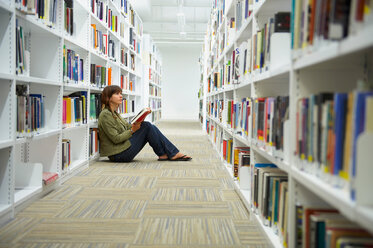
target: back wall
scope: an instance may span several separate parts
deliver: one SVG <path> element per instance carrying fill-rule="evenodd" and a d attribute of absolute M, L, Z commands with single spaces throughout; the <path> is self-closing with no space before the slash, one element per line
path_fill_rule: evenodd
<path fill-rule="evenodd" d="M 162 119 L 171 120 L 198 120 L 198 93 L 200 80 L 200 76 L 198 60 L 202 49 L 202 44 L 164 44 L 160 43 L 155 45 L 160 49 L 162 60 L 162 65 L 163 69 L 162 74 Z"/>

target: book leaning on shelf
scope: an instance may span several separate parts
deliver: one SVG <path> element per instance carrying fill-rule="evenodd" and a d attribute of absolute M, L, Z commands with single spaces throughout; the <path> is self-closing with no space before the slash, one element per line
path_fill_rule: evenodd
<path fill-rule="evenodd" d="M 357 90 L 347 93 L 325 93 L 314 94 L 308 97 L 298 99 L 297 105 L 296 134 L 296 157 L 310 168 L 313 163 L 316 165 L 317 175 L 335 187 L 344 189 L 350 192 L 352 201 L 355 199 L 354 180 L 356 173 L 356 152 L 357 140 L 360 134 L 366 131 L 369 127 L 365 125 L 365 121 L 368 117 L 364 111 L 366 107 L 366 100 L 373 99 L 373 91 L 366 91 Z"/>
<path fill-rule="evenodd" d="M 17 103 L 17 136 L 22 137 L 31 135 L 34 133 L 40 133 L 45 125 L 45 117 L 44 96 L 40 94 L 28 94 L 28 85 L 16 85 Z"/>
<path fill-rule="evenodd" d="M 139 123 L 144 121 L 147 115 L 148 115 L 152 112 L 150 108 L 145 108 L 141 110 L 131 121 L 132 125 L 134 123 Z"/>

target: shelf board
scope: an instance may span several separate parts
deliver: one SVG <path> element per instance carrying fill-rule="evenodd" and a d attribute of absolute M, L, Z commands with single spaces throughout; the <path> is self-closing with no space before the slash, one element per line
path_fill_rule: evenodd
<path fill-rule="evenodd" d="M 315 176 L 300 170 L 293 165 L 291 172 L 293 178 L 309 190 L 321 198 L 330 205 L 337 209 L 344 215 L 352 221 L 356 221 L 355 215 L 356 203 L 351 200 L 347 191 L 344 191 L 340 189 L 333 187 L 319 178 Z"/>
<path fill-rule="evenodd" d="M 149 98 L 160 99 L 162 98 L 158 96 L 155 96 L 149 95 Z"/>
<path fill-rule="evenodd" d="M 29 187 L 25 188 L 15 189 L 14 199 L 15 203 L 15 205 L 18 205 L 23 202 L 29 199 L 39 193 L 42 192 L 42 186 L 38 186 L 36 187 Z"/>
<path fill-rule="evenodd" d="M 91 21 L 92 19 L 95 23 L 93 24 L 99 24 L 101 27 L 101 29 L 105 29 L 105 32 L 108 28 L 107 29 L 107 24 L 106 24 L 97 17 L 90 11 L 89 14 L 90 12 Z M 97 28 L 97 30 L 100 30 L 100 28 Z"/>
<path fill-rule="evenodd" d="M 76 170 L 85 165 L 88 165 L 88 161 L 86 160 L 82 160 L 82 159 L 80 160 L 76 160 L 72 162 L 71 163 L 68 167 L 69 174 L 70 172 L 71 174 L 71 172 Z"/>
<path fill-rule="evenodd" d="M 359 206 L 355 209 L 357 210 L 356 212 L 357 222 L 363 226 L 365 228 L 371 233 L 373 233 L 373 224 L 372 226 L 373 220 L 373 207 L 365 207 Z"/>
<path fill-rule="evenodd" d="M 243 21 L 242 25 L 235 38 L 234 43 L 239 43 L 243 41 L 248 40 L 248 38 L 251 38 L 252 34 L 252 23 L 253 15 L 250 15 L 247 19 L 243 19 Z M 237 33 L 237 30 L 236 31 Z"/>
<path fill-rule="evenodd" d="M 245 138 L 238 134 L 234 134 L 234 138 L 235 138 L 241 142 L 242 143 L 246 145 L 247 146 L 251 147 L 251 139 L 249 139 Z"/>
<path fill-rule="evenodd" d="M 259 216 L 260 215 L 251 212 L 252 215 L 254 215 L 259 225 L 267 236 L 272 244 L 275 248 L 282 248 L 281 242 L 279 236 L 275 234 L 271 227 L 265 226 Z"/>
<path fill-rule="evenodd" d="M 0 141 L 0 149 L 4 149 L 5 148 L 10 147 L 14 144 L 13 140 L 9 139 L 8 140 L 4 140 Z"/>
<path fill-rule="evenodd" d="M 107 55 L 102 54 L 97 50 L 91 47 L 89 50 L 91 54 L 98 58 L 99 59 L 104 60 L 105 62 L 105 64 L 108 60 L 108 59 Z"/>
<path fill-rule="evenodd" d="M 80 42 L 81 41 L 74 39 L 76 38 L 71 37 L 71 35 L 66 33 L 64 33 L 64 40 L 79 48 L 88 52 L 87 48 L 88 46 L 89 45 L 85 45 Z"/>
<path fill-rule="evenodd" d="M 65 127 L 62 129 L 63 132 L 75 130 L 82 129 L 86 129 L 84 128 L 88 127 L 88 124 L 75 124 L 75 126 L 71 126 Z"/>
<path fill-rule="evenodd" d="M 274 164 L 276 164 L 277 167 L 286 172 L 289 174 L 290 172 L 290 167 L 289 163 L 285 162 L 278 158 L 277 158 L 270 153 L 271 152 L 266 151 L 262 148 L 257 145 L 255 141 L 254 140 L 251 144 L 251 149 L 256 152 L 258 153 L 269 161 Z"/>
<path fill-rule="evenodd" d="M 58 130 L 51 130 L 37 134 L 35 134 L 30 138 L 33 140 L 37 140 L 51 137 L 52 136 L 60 134 L 60 129 L 56 129 Z"/>
<path fill-rule="evenodd" d="M 322 45 L 318 48 L 313 48 L 313 51 L 308 54 L 301 55 L 300 58 L 296 59 L 294 63 L 294 69 L 300 69 L 318 64 L 334 59 L 338 58 L 345 55 L 372 47 L 373 41 L 373 26 L 371 27 L 367 27 L 356 35 L 352 35 L 341 41 L 328 42 L 328 44 Z M 295 50 L 294 53 L 298 53 Z"/>
<path fill-rule="evenodd" d="M 34 77 L 25 76 L 21 75 L 18 75 L 14 78 L 18 81 L 24 82 L 26 83 L 41 84 L 45 85 L 60 86 L 62 85 L 62 83 L 57 81 L 52 81 L 54 80 L 40 78 Z"/>
<path fill-rule="evenodd" d="M 101 93 L 103 90 L 103 88 L 100 88 L 95 86 L 94 87 L 91 83 L 90 88 L 91 93 Z"/>
<path fill-rule="evenodd" d="M 80 82 L 76 83 L 73 81 L 68 82 L 70 83 L 65 83 L 63 84 L 64 88 L 64 91 L 84 91 L 88 90 L 90 86 L 89 84 L 79 83 Z"/>
<path fill-rule="evenodd" d="M 11 204 L 0 204 L 0 216 L 4 215 L 4 214 L 10 210 L 11 210 L 12 206 Z"/>
<path fill-rule="evenodd" d="M 11 74 L 4 73 L 0 73 L 0 79 L 11 80 L 15 79 L 13 78 L 15 77 Z"/>
<path fill-rule="evenodd" d="M 2 1 L 0 1 L 0 10 L 4 10 L 9 12 L 12 13 L 14 12 L 14 8 L 11 6 L 7 4 Z"/>
<path fill-rule="evenodd" d="M 33 25 L 29 25 L 29 26 L 33 34 L 34 33 L 43 35 L 50 34 L 61 38 L 62 36 L 61 31 L 59 30 L 55 27 L 49 27 L 45 24 L 43 19 L 40 19 L 35 16 L 37 15 L 28 15 L 17 9 L 16 10 L 16 14 L 17 18 L 20 18 Z"/>
<path fill-rule="evenodd" d="M 89 127 L 92 128 L 98 128 L 98 120 L 90 120 L 89 123 Z"/>
<path fill-rule="evenodd" d="M 267 80 L 272 80 L 274 81 L 281 78 L 285 78 L 285 79 L 289 80 L 290 68 L 290 64 L 287 64 L 276 68 L 270 69 L 261 73 L 254 73 L 253 76 L 253 82 L 257 82 Z"/>
<path fill-rule="evenodd" d="M 94 153 L 96 154 L 91 155 L 89 159 L 91 161 L 98 159 L 100 156 L 100 154 L 98 153 Z"/>

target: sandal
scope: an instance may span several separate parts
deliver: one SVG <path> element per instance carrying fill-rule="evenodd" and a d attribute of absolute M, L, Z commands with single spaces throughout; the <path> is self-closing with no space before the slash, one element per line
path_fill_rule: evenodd
<path fill-rule="evenodd" d="M 187 157 L 187 155 L 184 155 L 180 157 L 175 159 L 169 159 L 169 161 L 189 161 L 193 159 L 191 157 Z"/>
<path fill-rule="evenodd" d="M 170 159 L 168 158 L 159 158 L 158 161 L 168 161 Z"/>

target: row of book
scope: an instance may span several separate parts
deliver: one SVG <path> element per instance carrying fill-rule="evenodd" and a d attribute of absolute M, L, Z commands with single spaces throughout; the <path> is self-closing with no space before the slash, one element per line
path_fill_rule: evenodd
<path fill-rule="evenodd" d="M 148 106 L 153 110 L 161 109 L 162 106 L 161 101 L 162 100 L 156 99 L 149 98 L 149 104 Z"/>
<path fill-rule="evenodd" d="M 91 93 L 90 96 L 90 120 L 94 121 L 98 119 L 100 113 L 102 108 L 101 98 L 101 94 L 99 93 Z"/>
<path fill-rule="evenodd" d="M 96 128 L 90 128 L 89 135 L 89 155 L 92 156 L 93 156 L 99 152 L 99 146 L 98 129 Z"/>
<path fill-rule="evenodd" d="M 30 72 L 30 52 L 26 49 L 27 39 L 26 34 L 24 31 L 24 29 L 20 24 L 18 19 L 16 19 L 16 70 L 16 74 L 19 75 L 23 75 L 28 76 Z"/>
<path fill-rule="evenodd" d="M 109 58 L 110 59 L 115 62 L 116 60 L 115 45 L 116 47 L 115 42 L 115 41 L 110 38 L 110 34 L 109 37 L 109 41 L 108 45 L 107 54 Z"/>
<path fill-rule="evenodd" d="M 251 134 L 251 127 L 250 120 L 252 104 L 252 99 L 248 98 L 243 98 L 240 102 L 228 99 L 225 100 L 221 99 L 216 99 L 213 101 L 208 102 L 207 114 L 217 120 L 221 123 L 225 124 L 229 127 L 234 130 L 239 134 L 250 137 L 249 134 Z"/>
<path fill-rule="evenodd" d="M 149 69 L 149 80 L 153 82 L 154 83 L 159 85 L 161 81 L 161 76 L 155 71 L 150 68 Z M 158 69 L 159 71 L 161 70 L 159 69 Z"/>
<path fill-rule="evenodd" d="M 65 127 L 71 127 L 82 124 L 87 124 L 87 93 L 86 91 L 82 91 L 80 92 L 76 92 L 68 96 L 64 96 L 63 99 L 63 114 L 62 119 L 64 128 Z"/>
<path fill-rule="evenodd" d="M 39 19 L 46 25 L 50 27 L 55 26 L 57 21 L 57 12 L 59 1 L 55 0 L 26 0 L 28 1 L 20 0 L 15 0 L 15 2 L 16 8 L 23 12 L 30 15 L 34 15 Z"/>
<path fill-rule="evenodd" d="M 68 169 L 68 168 L 71 164 L 72 159 L 71 144 L 71 140 L 69 139 L 62 139 L 62 160 L 61 169 L 62 173 L 65 173 Z"/>
<path fill-rule="evenodd" d="M 73 50 L 69 49 L 66 48 L 66 45 L 64 45 L 63 50 L 63 75 L 64 81 L 84 82 L 84 62 L 82 57 Z"/>
<path fill-rule="evenodd" d="M 276 150 L 283 150 L 284 146 L 284 127 L 285 121 L 289 119 L 289 96 L 280 96 L 276 97 L 258 98 L 253 101 L 253 110 L 252 117 L 253 133 L 252 135 L 255 140 L 261 141 L 267 146 L 276 148 Z"/>
<path fill-rule="evenodd" d="M 129 30 L 129 44 L 136 53 L 140 54 L 141 41 L 137 40 L 136 37 L 135 33 L 134 32 L 132 27 L 130 27 Z"/>
<path fill-rule="evenodd" d="M 121 48 L 120 57 L 120 63 L 126 67 L 128 66 L 128 53 L 126 49 L 125 48 Z"/>
<path fill-rule="evenodd" d="M 278 97 L 256 98 L 257 99 L 243 98 L 240 102 L 228 99 L 217 99 L 207 102 L 207 114 L 226 126 L 230 128 L 243 137 L 249 137 L 269 147 L 273 147 L 277 150 L 283 150 L 284 146 L 284 125 L 286 120 L 288 120 L 289 102 L 289 96 L 280 96 Z M 250 122 L 250 116 L 252 119 L 252 125 Z"/>
<path fill-rule="evenodd" d="M 233 148 L 233 153 L 234 157 L 233 164 L 232 168 L 233 178 L 239 180 L 240 182 L 240 189 L 249 189 L 249 171 L 242 167 L 250 167 L 250 157 L 251 159 L 250 152 L 250 147 L 237 147 L 237 146 Z"/>
<path fill-rule="evenodd" d="M 356 170 L 356 164 L 357 140 L 360 134 L 364 132 L 369 132 L 373 130 L 373 91 L 360 91 L 356 90 L 349 93 L 325 93 L 315 94 L 308 97 L 299 99 L 297 103 L 296 148 L 296 154 L 301 160 L 317 164 L 320 171 L 331 175 L 338 180 L 332 181 L 335 186 L 344 188 L 344 184 L 354 178 Z M 351 189 L 351 199 L 355 198 L 353 189 Z"/>
<path fill-rule="evenodd" d="M 256 70 L 268 69 L 270 65 L 270 45 L 271 35 L 274 33 L 285 32 L 289 32 L 290 28 L 290 12 L 279 12 L 267 20 L 269 21 L 263 25 L 265 26 L 247 40 L 242 42 L 239 46 L 233 49 L 232 53 L 227 56 L 227 59 L 223 67 L 217 68 L 213 75 L 213 77 L 208 79 L 208 92 L 216 91 L 217 89 L 221 88 L 225 85 L 235 84 L 244 82 L 246 75 Z M 227 32 L 235 32 L 234 22 L 232 18 Z M 234 37 L 235 33 L 226 38 Z M 224 50 L 220 48 L 221 52 Z"/>
<path fill-rule="evenodd" d="M 336 210 L 315 204 L 304 204 L 300 203 L 295 205 L 296 213 L 296 246 L 294 247 L 301 248 L 324 247 L 373 247 L 373 236 L 361 227 L 347 219 Z"/>
<path fill-rule="evenodd" d="M 93 14 L 95 16 L 100 20 L 104 22 L 104 23 L 108 23 L 108 6 L 107 1 L 99 0 L 91 0 L 91 11 Z"/>
<path fill-rule="evenodd" d="M 364 23 L 370 18 L 370 24 L 372 20 L 372 15 L 373 5 L 372 1 L 362 1 L 358 0 L 354 1 L 334 1 L 320 0 L 316 1 L 300 0 L 295 0 L 292 6 L 291 45 L 292 49 L 302 49 L 309 46 L 317 46 L 320 42 L 330 40 L 340 40 L 352 34 L 356 33 L 363 28 Z"/>
<path fill-rule="evenodd" d="M 125 98 L 124 97 L 121 104 L 120 104 L 118 108 L 118 112 L 122 114 L 133 113 L 135 112 L 135 100 L 129 100 Z"/>
<path fill-rule="evenodd" d="M 134 71 L 135 71 L 136 67 L 136 65 L 135 54 L 130 54 L 130 69 Z"/>
<path fill-rule="evenodd" d="M 72 0 L 64 0 L 64 29 L 69 35 L 73 35 L 74 33 L 74 6 L 73 8 L 74 1 Z"/>
<path fill-rule="evenodd" d="M 112 9 L 108 8 L 107 13 L 108 11 L 107 16 L 107 24 L 109 29 L 114 32 L 118 32 L 118 15 L 114 15 Z"/>
<path fill-rule="evenodd" d="M 92 48 L 100 54 L 105 55 L 103 56 L 107 55 L 108 51 L 108 36 L 106 33 L 106 31 L 102 31 L 96 28 L 96 24 L 91 24 L 91 36 Z"/>
<path fill-rule="evenodd" d="M 109 74 L 109 67 L 108 69 L 104 66 L 93 64 L 91 64 L 90 73 L 90 80 L 91 84 L 96 86 L 102 88 L 110 84 L 108 83 L 110 82 L 111 84 L 111 79 L 110 77 L 106 75 Z"/>
<path fill-rule="evenodd" d="M 129 77 L 122 74 L 120 78 L 120 85 L 123 90 L 130 91 L 134 91 L 136 90 L 135 83 L 133 80 L 129 80 L 128 78 Z"/>
<path fill-rule="evenodd" d="M 30 135 L 34 132 L 39 132 L 45 125 L 45 116 L 44 95 L 40 94 L 30 94 L 29 90 L 27 85 L 16 85 L 17 105 L 17 137 L 24 137 Z"/>
<path fill-rule="evenodd" d="M 286 173 L 277 168 L 275 164 L 259 163 L 251 164 L 250 173 L 250 180 L 251 188 L 250 193 L 251 203 L 254 213 L 258 215 L 264 225 L 272 228 L 273 232 L 279 236 L 285 248 L 287 247 L 288 241 L 288 211 L 289 207 L 288 182 L 288 177 Z"/>
<path fill-rule="evenodd" d="M 149 95 L 159 97 L 161 97 L 161 89 L 158 87 L 151 85 L 149 85 Z"/>
<path fill-rule="evenodd" d="M 235 15 L 236 25 L 236 29 L 238 32 L 241 28 L 244 21 L 247 20 L 248 17 L 251 16 L 253 9 L 253 0 L 240 0 L 236 2 Z"/>

